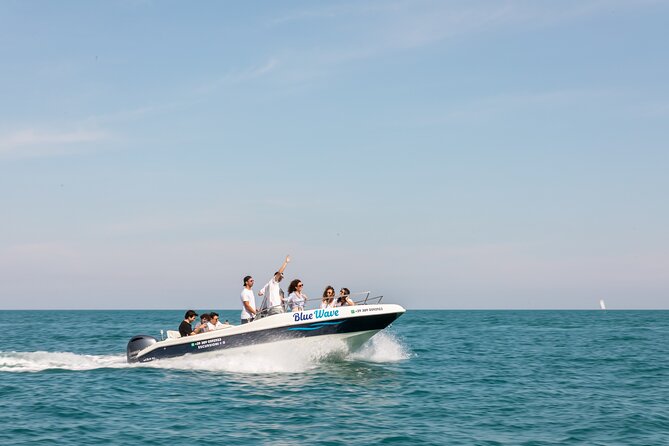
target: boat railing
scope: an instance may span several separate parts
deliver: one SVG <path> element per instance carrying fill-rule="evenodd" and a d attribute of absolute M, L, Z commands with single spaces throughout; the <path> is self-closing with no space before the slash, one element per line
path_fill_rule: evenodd
<path fill-rule="evenodd" d="M 383 295 L 376 296 L 370 297 L 371 292 L 367 291 L 368 292 L 360 293 L 352 293 L 351 296 L 358 294 L 363 294 L 365 295 L 364 299 L 358 300 L 356 300 L 352 299 L 356 305 L 378 304 L 382 303 Z"/>
<path fill-rule="evenodd" d="M 359 292 L 351 293 L 347 296 L 352 300 L 355 305 L 363 305 L 378 304 L 382 303 L 383 295 L 371 296 L 371 291 L 363 291 Z M 322 297 L 313 298 L 309 297 L 304 307 L 304 310 L 311 310 L 320 308 Z M 267 308 L 261 307 L 258 312 L 257 319 L 265 317 L 270 314 L 271 307 Z M 284 312 L 290 312 L 291 310 L 288 306 L 288 304 L 284 304 Z M 335 301 L 341 296 L 334 296 Z M 265 299 L 262 304 L 266 304 Z"/>
<path fill-rule="evenodd" d="M 371 291 L 363 291 L 359 292 L 351 293 L 347 296 L 353 301 L 355 305 L 360 305 L 377 304 L 381 303 L 383 297 L 382 295 L 370 297 L 371 295 Z M 316 309 L 320 308 L 322 301 L 323 297 L 315 297 L 317 298 L 310 297 L 307 302 L 304 308 L 306 310 Z M 335 294 L 334 299 L 335 303 L 340 296 Z M 286 307 L 286 312 L 290 312 L 290 308 Z"/>

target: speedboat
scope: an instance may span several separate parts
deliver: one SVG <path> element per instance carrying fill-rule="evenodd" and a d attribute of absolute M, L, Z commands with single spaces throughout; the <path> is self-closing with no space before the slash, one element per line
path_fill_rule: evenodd
<path fill-rule="evenodd" d="M 318 309 L 276 314 L 259 318 L 249 323 L 236 326 L 230 325 L 220 329 L 181 338 L 178 332 L 169 331 L 166 339 L 159 340 L 154 337 L 146 335 L 138 335 L 131 338 L 127 346 L 127 362 L 132 363 L 143 363 L 159 359 L 224 350 L 246 348 L 269 343 L 296 342 L 308 343 L 328 339 L 337 339 L 343 341 L 351 351 L 355 350 L 377 333 L 388 326 L 406 311 L 402 306 L 395 304 L 380 304 L 381 296 L 375 298 L 377 303 L 369 303 L 367 299 L 353 306 L 343 306 L 334 308 Z"/>

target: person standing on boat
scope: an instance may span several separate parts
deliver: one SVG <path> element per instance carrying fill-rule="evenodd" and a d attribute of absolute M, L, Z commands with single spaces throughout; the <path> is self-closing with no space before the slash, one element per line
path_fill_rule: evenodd
<path fill-rule="evenodd" d="M 288 294 L 287 302 L 289 305 L 292 312 L 303 311 L 307 300 L 307 296 L 303 292 L 303 284 L 301 280 L 295 278 L 290 284 L 288 288 Z"/>
<path fill-rule="evenodd" d="M 242 303 L 241 320 L 241 324 L 245 324 L 251 322 L 255 318 L 256 314 L 255 296 L 252 288 L 254 283 L 254 279 L 250 276 L 245 276 L 243 280 L 244 287 L 243 287 L 240 298 Z"/>
<path fill-rule="evenodd" d="M 258 295 L 261 296 L 266 295 L 263 301 L 262 309 L 266 309 L 266 302 L 269 307 L 268 316 L 270 315 L 279 314 L 284 312 L 283 304 L 284 300 L 280 286 L 280 282 L 284 277 L 283 273 L 287 265 L 290 261 L 290 256 L 287 256 L 281 267 L 274 275 L 270 281 L 259 291 Z"/>

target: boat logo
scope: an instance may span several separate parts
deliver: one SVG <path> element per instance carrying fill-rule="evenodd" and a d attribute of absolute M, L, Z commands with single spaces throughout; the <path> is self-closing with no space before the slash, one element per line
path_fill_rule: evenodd
<path fill-rule="evenodd" d="M 316 320 L 329 317 L 334 317 L 339 316 L 339 309 L 330 310 L 318 309 L 312 313 L 298 312 L 293 314 L 294 320 L 296 322 L 312 320 Z"/>

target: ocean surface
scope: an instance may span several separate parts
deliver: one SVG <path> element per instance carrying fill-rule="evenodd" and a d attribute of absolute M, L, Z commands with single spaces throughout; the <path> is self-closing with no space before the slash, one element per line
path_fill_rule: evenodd
<path fill-rule="evenodd" d="M 669 311 L 409 311 L 355 354 L 341 350 L 341 346 L 324 344 L 320 349 L 284 351 L 272 348 L 250 354 L 221 353 L 204 359 L 200 356 L 176 358 L 140 365 L 126 365 L 125 348 L 130 336 L 141 333 L 160 337 L 160 329 L 176 329 L 184 311 L 0 311 L 0 418 L 3 422 L 0 445 L 191 445 L 195 444 L 274 445 L 669 445 Z M 222 318 L 237 323 L 239 311 L 220 311 Z"/>

